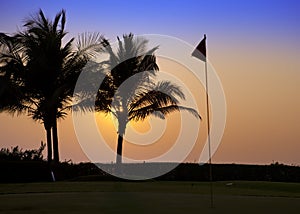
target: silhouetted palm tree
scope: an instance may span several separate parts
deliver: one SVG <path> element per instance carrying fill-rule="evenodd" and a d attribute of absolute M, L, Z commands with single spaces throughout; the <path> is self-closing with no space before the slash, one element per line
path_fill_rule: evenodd
<path fill-rule="evenodd" d="M 65 11 L 63 10 L 57 14 L 53 22 L 46 18 L 41 10 L 36 16 L 26 21 L 25 25 L 26 31 L 18 35 L 24 45 L 24 51 L 28 57 L 28 81 L 29 88 L 32 88 L 38 92 L 33 95 L 38 102 L 37 108 L 31 111 L 33 119 L 42 120 L 47 132 L 47 138 L 51 143 L 51 135 L 50 131 L 52 127 L 54 162 L 59 162 L 57 127 L 57 118 L 63 118 L 66 114 L 66 110 L 70 109 L 73 92 L 78 77 L 82 69 L 93 54 L 101 48 L 102 37 L 98 34 L 85 34 L 80 37 L 77 45 L 77 49 L 72 49 L 72 45 L 74 38 L 70 39 L 63 47 L 62 41 L 66 34 L 65 29 L 65 24 L 66 20 Z"/>
<path fill-rule="evenodd" d="M 53 21 L 49 21 L 45 16 L 41 9 L 36 15 L 26 20 L 24 26 L 25 30 L 15 35 L 14 38 L 20 47 L 19 52 L 25 56 L 24 71 L 22 74 L 22 80 L 26 93 L 30 100 L 27 104 L 29 106 L 28 111 L 29 115 L 35 120 L 42 121 L 45 127 L 47 139 L 48 161 L 52 161 L 52 136 L 53 140 L 54 161 L 58 163 L 59 159 L 57 129 L 57 119 L 66 116 L 67 112 L 71 107 L 73 91 L 78 77 L 82 69 L 88 61 L 100 48 L 103 37 L 98 34 L 84 34 L 80 37 L 76 48 L 73 47 L 74 38 L 71 39 L 63 46 L 63 40 L 66 34 L 65 28 L 66 18 L 64 9 L 56 15 Z"/>
<path fill-rule="evenodd" d="M 147 40 L 143 39 L 134 39 L 133 34 L 123 35 L 123 42 L 118 37 L 118 50 L 115 54 L 107 40 L 105 48 L 109 54 L 109 60 L 107 61 L 109 72 L 99 88 L 95 104 L 96 104 L 95 110 L 101 112 L 110 113 L 118 120 L 118 131 L 117 154 L 116 163 L 119 164 L 122 162 L 122 154 L 123 138 L 128 122 L 142 120 L 151 114 L 160 118 L 164 119 L 166 115 L 175 111 L 185 110 L 200 118 L 199 114 L 194 109 L 186 107 L 180 106 L 178 98 L 182 99 L 186 98 L 178 86 L 168 81 L 155 81 L 156 74 L 159 70 L 154 53 L 157 47 L 146 52 Z"/>
<path fill-rule="evenodd" d="M 26 110 L 26 106 L 24 104 L 25 100 L 25 96 L 22 92 L 23 90 L 23 86 L 20 82 L 20 79 L 18 75 L 19 72 L 12 72 L 17 71 L 23 70 L 23 60 L 21 55 L 18 54 L 19 47 L 15 41 L 15 39 L 8 36 L 0 32 L 0 112 L 5 111 L 13 114 L 17 112 L 17 113 L 21 113 L 22 111 Z"/>

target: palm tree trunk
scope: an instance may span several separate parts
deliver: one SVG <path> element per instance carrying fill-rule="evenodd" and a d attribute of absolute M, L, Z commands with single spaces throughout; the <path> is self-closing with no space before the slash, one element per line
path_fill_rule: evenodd
<path fill-rule="evenodd" d="M 126 126 L 126 122 L 123 120 L 122 119 L 126 117 L 119 117 L 118 124 L 119 122 L 118 131 L 118 137 L 117 150 L 117 154 L 116 161 L 117 167 L 119 164 L 120 166 L 122 162 L 122 158 L 123 142 L 123 137 L 125 133 Z M 122 114 L 121 116 L 123 116 Z"/>
<path fill-rule="evenodd" d="M 51 140 L 52 142 L 51 133 L 51 128 L 47 127 L 46 129 L 47 143 L 47 159 L 48 163 L 51 163 L 52 159 L 52 144 Z"/>
<path fill-rule="evenodd" d="M 58 140 L 57 122 L 56 118 L 52 128 L 53 145 L 54 161 L 55 163 L 59 163 L 59 155 Z"/>
<path fill-rule="evenodd" d="M 123 134 L 119 134 L 118 136 L 117 151 L 116 164 L 119 165 L 122 163 L 122 152 L 123 138 Z"/>

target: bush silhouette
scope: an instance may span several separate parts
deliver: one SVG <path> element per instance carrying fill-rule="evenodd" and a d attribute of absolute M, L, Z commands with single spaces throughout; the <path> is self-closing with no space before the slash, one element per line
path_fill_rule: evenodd
<path fill-rule="evenodd" d="M 22 161 L 20 160 L 29 161 L 43 161 L 43 155 L 42 153 L 45 148 L 45 144 L 42 142 L 41 141 L 41 146 L 37 149 L 31 149 L 23 151 L 23 150 L 19 148 L 19 146 L 12 147 L 11 149 L 7 148 L 2 148 L 0 151 L 0 161 Z"/>

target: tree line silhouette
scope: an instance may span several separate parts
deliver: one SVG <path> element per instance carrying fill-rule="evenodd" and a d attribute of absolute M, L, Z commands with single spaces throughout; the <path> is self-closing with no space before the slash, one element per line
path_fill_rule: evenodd
<path fill-rule="evenodd" d="M 46 17 L 41 9 L 36 14 L 25 20 L 22 30 L 12 35 L 0 32 L 0 110 L 13 114 L 26 114 L 34 120 L 42 123 L 46 132 L 47 158 L 48 162 L 59 162 L 57 123 L 59 119 L 64 119 L 70 110 L 103 112 L 115 116 L 118 122 L 118 135 L 116 163 L 122 163 L 122 147 L 126 126 L 132 120 L 142 120 L 151 114 L 160 118 L 164 119 L 166 115 L 175 111 L 186 110 L 196 117 L 201 118 L 196 110 L 188 107 L 180 106 L 180 100 L 186 97 L 177 85 L 169 81 L 156 81 L 156 75 L 160 71 L 156 61 L 155 52 L 158 47 L 147 50 L 147 39 L 136 39 L 132 34 L 124 35 L 122 41 L 118 36 L 118 50 L 114 52 L 109 41 L 98 33 L 84 33 L 76 39 L 72 38 L 64 43 L 67 33 L 65 29 L 66 21 L 66 11 L 61 10 L 52 21 Z M 98 72 L 105 76 L 102 83 L 92 87 L 88 78 L 83 84 L 87 87 L 81 92 L 74 93 L 79 76 L 88 67 L 92 76 Z M 96 64 L 95 60 L 99 54 L 108 54 L 109 59 Z M 89 88 L 97 87 L 97 94 L 93 95 L 93 90 L 85 90 Z"/>

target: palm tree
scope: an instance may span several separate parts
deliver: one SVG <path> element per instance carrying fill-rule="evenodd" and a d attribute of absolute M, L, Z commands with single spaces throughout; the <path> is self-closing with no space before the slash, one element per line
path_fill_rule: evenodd
<path fill-rule="evenodd" d="M 77 45 L 77 49 L 72 49 L 72 45 L 74 38 L 70 39 L 63 47 L 62 41 L 66 34 L 65 29 L 66 18 L 64 10 L 60 11 L 52 22 L 46 18 L 41 10 L 36 16 L 27 20 L 25 24 L 26 31 L 18 35 L 24 45 L 24 50 L 29 58 L 28 62 L 29 82 L 29 88 L 33 88 L 39 92 L 34 94 L 38 103 L 37 107 L 31 112 L 33 119 L 42 120 L 44 124 L 47 134 L 47 138 L 51 143 L 51 128 L 52 130 L 54 158 L 55 163 L 59 161 L 57 128 L 57 118 L 62 118 L 67 115 L 66 110 L 70 109 L 73 92 L 78 77 L 82 69 L 95 52 L 100 50 L 103 37 L 98 34 L 84 34 L 80 37 Z M 49 160 L 51 157 L 49 153 Z"/>
<path fill-rule="evenodd" d="M 5 111 L 13 114 L 17 112 L 18 113 L 22 112 L 27 108 L 24 104 L 25 100 L 25 96 L 22 92 L 24 87 L 20 84 L 20 79 L 17 72 L 12 72 L 12 68 L 17 71 L 23 70 L 23 60 L 22 56 L 18 54 L 19 46 L 16 44 L 14 39 L 0 32 L 0 112 Z"/>
<path fill-rule="evenodd" d="M 136 121 L 144 119 L 151 114 L 160 118 L 164 119 L 166 115 L 175 111 L 185 110 L 200 118 L 199 114 L 193 108 L 184 107 L 179 105 L 179 99 L 184 99 L 185 97 L 179 87 L 169 81 L 155 81 L 156 74 L 159 70 L 154 53 L 157 47 L 146 52 L 147 40 L 143 39 L 134 39 L 133 34 L 123 36 L 123 42 L 118 37 L 118 50 L 115 54 L 107 40 L 105 48 L 109 54 L 109 59 L 107 63 L 109 71 L 106 76 L 99 89 L 96 100 L 95 110 L 101 112 L 110 113 L 118 120 L 118 133 L 117 152 L 116 163 L 119 165 L 122 161 L 123 139 L 127 124 L 131 121 Z"/>
<path fill-rule="evenodd" d="M 66 34 L 65 28 L 66 18 L 64 9 L 56 15 L 53 21 L 46 18 L 41 9 L 36 15 L 26 20 L 24 26 L 25 30 L 15 35 L 14 38 L 20 47 L 19 52 L 25 55 L 24 70 L 22 77 L 22 83 L 24 86 L 26 93 L 30 100 L 27 104 L 28 113 L 34 120 L 41 121 L 44 125 L 46 132 L 47 139 L 48 161 L 52 161 L 52 141 L 53 143 L 54 162 L 59 162 L 58 138 L 57 133 L 57 119 L 65 117 L 71 105 L 73 91 L 78 77 L 82 69 L 91 57 L 94 56 L 95 52 L 100 50 L 101 44 L 103 37 L 98 34 L 84 34 L 80 37 L 76 49 L 73 48 L 74 38 L 72 38 L 63 46 L 63 40 Z"/>

